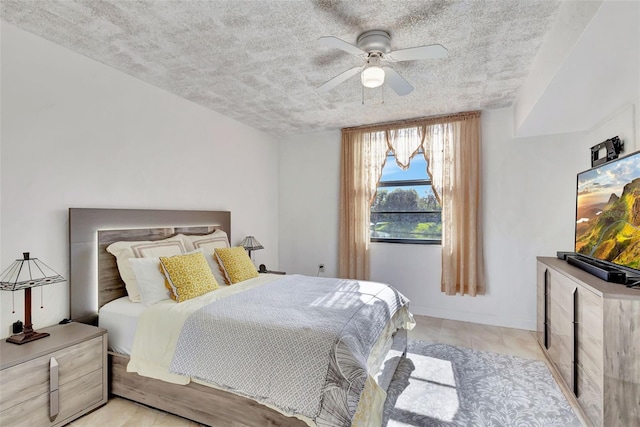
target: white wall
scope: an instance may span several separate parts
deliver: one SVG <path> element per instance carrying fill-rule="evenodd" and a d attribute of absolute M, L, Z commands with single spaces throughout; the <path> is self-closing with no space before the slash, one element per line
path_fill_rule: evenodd
<path fill-rule="evenodd" d="M 549 31 L 545 36 L 543 43 L 532 64 L 527 78 L 518 91 L 514 108 L 514 123 L 516 130 L 520 128 L 545 92 L 555 76 L 564 64 L 565 59 L 580 40 L 586 28 L 601 6 L 602 0 L 596 1 L 565 1 L 560 3 L 557 17 Z"/>
<path fill-rule="evenodd" d="M 515 108 L 516 118 L 516 136 L 532 136 L 570 132 L 584 132 L 626 106 L 636 101 L 640 94 L 640 1 L 615 1 L 611 0 L 602 2 L 562 2 L 558 18 L 537 55 L 526 81 L 519 90 Z M 580 28 L 584 28 L 583 33 L 579 33 Z M 575 35 L 581 36 L 575 41 Z"/>
<path fill-rule="evenodd" d="M 2 127 L 3 107 L 4 102 L 2 102 L 3 88 L 3 82 L 0 74 L 0 262 L 2 259 L 2 244 L 1 246 L 2 238 L 2 191 L 1 193 L 2 185 L 2 175 L 1 171 L 2 161 L 2 138 L 3 136 L 1 131 Z M 1 72 L 3 63 L 2 46 L 3 31 L 2 30 L 4 23 L 0 18 L 0 71 Z M 3 307 L 0 299 L 0 322 L 2 321 L 2 313 L 4 313 Z M 3 267 L 0 263 L 0 271 L 2 271 Z M 1 327 L 2 324 L 0 323 L 0 330 L 5 329 Z M 4 336 L 1 333 L 0 336 Z"/>
<path fill-rule="evenodd" d="M 640 150 L 640 136 L 637 131 L 637 123 L 640 123 L 638 116 L 638 112 L 640 103 L 640 99 L 633 104 L 628 105 L 612 114 L 604 120 L 585 133 L 586 137 L 590 143 L 590 147 L 595 145 L 615 136 L 619 136 L 625 145 L 624 151 L 620 155 L 622 156 Z"/>
<path fill-rule="evenodd" d="M 318 264 L 322 263 L 326 266 L 324 276 L 335 277 L 338 271 L 338 233 L 341 136 L 340 131 L 289 137 L 280 142 L 279 209 L 280 237 L 280 268 L 288 272 L 310 275 L 318 275 Z"/>
<path fill-rule="evenodd" d="M 612 136 L 618 135 L 627 141 L 628 153 L 634 150 L 635 106 L 631 105 L 588 132 L 513 139 L 513 111 L 509 109 L 482 112 L 483 168 L 483 208 L 487 287 L 487 295 L 475 297 L 446 296 L 440 292 L 441 252 L 438 246 L 371 243 L 371 279 L 393 284 L 411 300 L 412 311 L 417 314 L 519 328 L 535 329 L 535 260 L 538 255 L 554 256 L 557 250 L 571 250 L 573 246 L 576 174 L 590 167 L 590 147 Z M 318 260 L 328 264 L 327 275 L 336 275 L 337 267 L 325 260 L 333 253 L 337 253 L 340 133 L 336 132 L 288 138 L 280 147 L 280 244 L 280 267 L 290 272 L 315 274 Z M 305 244 L 295 244 L 303 236 L 312 236 Z"/>
<path fill-rule="evenodd" d="M 68 278 L 68 207 L 228 210 L 232 211 L 232 244 L 237 244 L 247 234 L 254 234 L 266 248 L 255 253 L 256 263 L 278 266 L 278 149 L 275 140 L 247 126 L 135 79 L 8 24 L 1 23 L 2 89 L 0 248 L 0 265 L 6 267 L 25 250 Z M 40 291 L 34 293 L 33 322 L 36 329 L 55 323 L 69 315 L 67 282 L 43 287 L 45 309 L 39 309 Z M 23 318 L 23 292 L 15 292 L 16 314 L 11 314 L 11 292 L 1 292 L 0 336 L 6 336 L 13 321 Z"/>

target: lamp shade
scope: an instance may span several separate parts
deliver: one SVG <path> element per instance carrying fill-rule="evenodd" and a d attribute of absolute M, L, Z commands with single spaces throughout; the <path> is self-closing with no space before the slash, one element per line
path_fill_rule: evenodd
<path fill-rule="evenodd" d="M 264 248 L 260 242 L 256 240 L 254 236 L 246 236 L 241 243 L 241 245 L 245 250 L 252 251 L 256 250 L 265 249 Z"/>
<path fill-rule="evenodd" d="M 385 71 L 381 67 L 374 65 L 366 67 L 361 74 L 361 79 L 362 83 L 365 87 L 372 88 L 379 87 L 384 83 L 385 75 Z"/>
<path fill-rule="evenodd" d="M 65 279 L 37 258 L 30 258 L 29 252 L 25 252 L 22 259 L 17 259 L 4 271 L 0 277 L 0 290 L 13 291 L 41 286 L 65 281 Z"/>

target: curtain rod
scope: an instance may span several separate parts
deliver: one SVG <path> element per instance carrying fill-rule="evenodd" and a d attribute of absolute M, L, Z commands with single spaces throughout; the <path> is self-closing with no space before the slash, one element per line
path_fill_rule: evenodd
<path fill-rule="evenodd" d="M 409 119 L 391 122 L 358 126 L 354 127 L 343 128 L 342 131 L 345 132 L 357 130 L 361 131 L 364 130 L 368 130 L 385 129 L 389 127 L 397 127 L 411 125 L 419 125 L 442 121 L 448 121 L 452 119 L 458 119 L 468 117 L 475 117 L 480 116 L 481 112 L 480 110 L 474 110 L 476 111 L 463 112 L 439 116 L 435 116 Z"/>

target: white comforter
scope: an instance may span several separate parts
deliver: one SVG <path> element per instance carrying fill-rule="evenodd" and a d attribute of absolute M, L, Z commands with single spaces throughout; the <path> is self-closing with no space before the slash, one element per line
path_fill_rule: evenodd
<path fill-rule="evenodd" d="M 128 369 L 129 372 L 136 372 L 141 375 L 179 384 L 186 384 L 190 381 L 189 377 L 173 374 L 169 370 L 183 325 L 192 314 L 211 303 L 282 278 L 282 276 L 262 275 L 257 278 L 215 291 L 195 299 L 178 304 L 172 301 L 165 301 L 150 307 L 141 315 Z M 369 407 L 358 407 L 353 425 L 378 425 L 381 414 L 382 403 L 386 395 L 370 377 L 361 403 L 365 402 L 375 403 L 378 408 L 374 411 Z M 405 307 L 388 327 L 384 331 L 382 342 L 389 337 L 391 333 L 400 327 L 410 328 L 414 325 L 411 316 Z M 310 418 L 279 410 L 288 415 L 294 415 L 311 425 L 315 425 Z M 375 375 L 370 365 L 370 375 Z"/>
<path fill-rule="evenodd" d="M 171 300 L 165 300 L 147 308 L 141 315 L 139 321 L 127 371 L 177 384 L 188 384 L 191 378 L 170 373 L 169 369 L 183 324 L 192 313 L 214 301 L 220 300 L 235 294 L 279 279 L 278 275 L 260 275 L 259 277 L 230 286 L 224 287 L 196 298 L 178 304 Z"/>

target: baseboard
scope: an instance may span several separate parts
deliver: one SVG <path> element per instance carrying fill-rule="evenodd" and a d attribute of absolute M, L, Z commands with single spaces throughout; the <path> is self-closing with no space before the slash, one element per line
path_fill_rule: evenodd
<path fill-rule="evenodd" d="M 531 320 L 527 319 L 517 319 L 492 315 L 466 312 L 447 310 L 430 307 L 424 307 L 411 304 L 410 311 L 414 314 L 452 320 L 469 322 L 481 324 L 534 331 L 536 328 L 536 322 L 535 318 Z"/>

